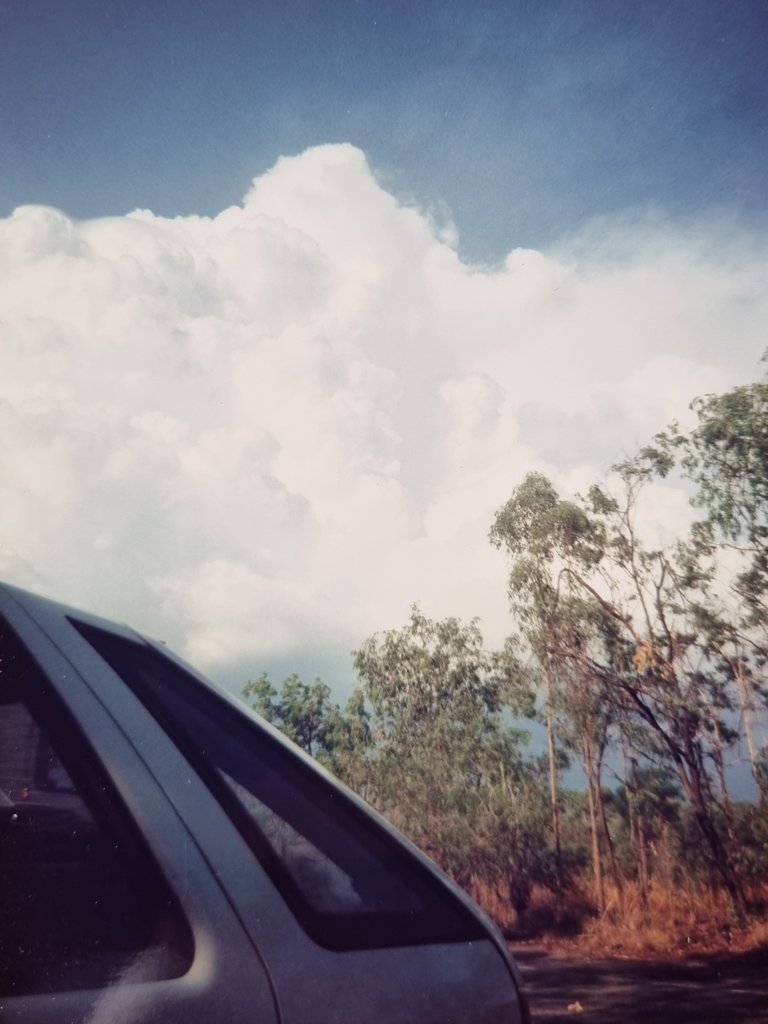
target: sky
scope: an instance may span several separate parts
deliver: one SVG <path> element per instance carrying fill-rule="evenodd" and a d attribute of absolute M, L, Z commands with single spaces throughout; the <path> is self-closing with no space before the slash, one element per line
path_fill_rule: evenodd
<path fill-rule="evenodd" d="M 258 0 L 0 0 L 0 214 L 26 202 L 53 205 L 78 218 L 123 214 L 141 206 L 161 215 L 213 215 L 243 198 L 254 176 L 267 172 L 278 158 L 321 144 L 350 142 L 362 149 L 390 192 L 459 225 L 459 251 L 473 261 L 500 261 L 513 246 L 546 247 L 592 218 L 660 204 L 679 217 L 709 216 L 716 209 L 742 223 L 765 222 L 764 170 L 768 161 L 765 119 L 768 7 L 763 0 L 546 0 L 538 3 L 488 0 Z"/>
<path fill-rule="evenodd" d="M 354 682 L 350 655 L 373 631 L 404 625 L 413 601 L 429 616 L 479 617 L 489 644 L 499 644 L 510 627 L 504 558 L 487 544 L 494 513 L 531 469 L 546 472 L 565 495 L 583 490 L 674 418 L 686 419 L 691 398 L 758 378 L 768 335 L 767 60 L 768 5 L 762 2 L 433 2 L 181 0 L 0 0 L 0 578 L 137 625 L 233 688 L 258 673 L 320 675 L 342 696 Z M 668 536 L 691 516 L 685 495 L 669 486 L 657 490 L 651 519 Z"/>

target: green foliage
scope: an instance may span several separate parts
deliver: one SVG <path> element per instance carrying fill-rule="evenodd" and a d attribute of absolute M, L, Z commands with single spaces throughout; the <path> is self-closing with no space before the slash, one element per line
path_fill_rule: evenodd
<path fill-rule="evenodd" d="M 529 473 L 495 515 L 489 538 L 509 559 L 508 592 L 516 629 L 499 652 L 486 651 L 477 621 L 431 620 L 415 605 L 405 626 L 368 637 L 353 657 L 360 683 L 344 708 L 332 703 L 328 686 L 290 676 L 277 690 L 263 674 L 243 690 L 254 708 L 378 807 L 470 891 L 477 885 L 523 914 L 536 884 L 550 887 L 558 898 L 589 862 L 598 906 L 604 906 L 602 872 L 609 865 L 620 900 L 623 883 L 634 882 L 646 907 L 652 887 L 693 877 L 726 890 L 737 916 L 744 914 L 744 884 L 768 878 L 768 756 L 751 735 L 751 719 L 768 701 L 768 383 L 757 383 L 694 401 L 698 424 L 686 434 L 675 424 L 614 468 L 610 486 L 594 484 L 583 498 L 563 499 L 542 473 Z M 664 546 L 648 547 L 638 526 L 651 485 L 676 473 L 693 489 L 692 501 L 703 514 L 686 535 Z M 760 805 L 734 805 L 727 792 L 725 753 L 744 737 L 748 742 Z M 516 720 L 534 717 L 543 700 L 549 747 L 547 759 L 532 756 Z M 559 791 L 559 772 L 573 754 L 582 760 L 588 793 Z M 614 791 L 604 788 L 602 774 L 608 755 L 613 768 L 623 760 L 625 774 Z"/>
<path fill-rule="evenodd" d="M 533 695 L 513 640 L 500 652 L 486 652 L 477 622 L 465 624 L 453 619 L 431 621 L 414 605 L 407 626 L 368 638 L 353 658 L 362 686 L 354 691 L 344 709 L 330 702 L 330 689 L 318 679 L 311 686 L 292 675 L 277 690 L 264 674 L 244 686 L 243 694 L 256 710 L 368 799 L 467 888 L 481 881 L 521 911 L 527 906 L 534 881 L 546 879 L 546 816 L 540 763 L 525 752 L 527 734 L 509 724 L 511 714 L 533 713 Z"/>
<path fill-rule="evenodd" d="M 736 580 L 736 589 L 744 604 L 743 622 L 746 626 L 766 628 L 768 624 L 768 483 L 768 383 L 761 382 L 737 388 L 720 396 L 707 396 L 692 403 L 700 421 L 683 446 L 682 467 L 698 487 L 696 503 L 707 511 L 709 521 L 727 540 L 740 547 L 744 557 L 744 565 Z"/>
<path fill-rule="evenodd" d="M 760 806 L 752 804 L 739 804 L 736 809 L 736 821 L 735 826 L 738 844 L 740 868 L 745 878 L 750 882 L 764 882 L 768 875 L 768 810 L 764 805 Z"/>
<path fill-rule="evenodd" d="M 531 694 L 512 644 L 496 655 L 485 651 L 477 623 L 461 624 L 457 619 L 429 620 L 414 606 L 407 626 L 370 637 L 354 657 L 364 696 L 372 711 L 371 719 L 375 748 L 368 796 L 463 885 L 477 878 L 505 893 L 519 910 L 527 904 L 545 843 L 540 766 L 523 752 L 524 734 L 509 725 L 508 714 L 531 709 Z"/>
<path fill-rule="evenodd" d="M 552 484 L 543 474 L 535 472 L 528 474 L 509 500 L 497 513 L 488 537 L 494 546 L 505 549 L 514 561 L 521 560 L 537 564 L 552 564 L 556 558 L 571 559 L 586 565 L 598 564 L 603 555 L 603 537 L 600 524 L 591 518 L 578 504 L 560 499 Z M 513 584 L 510 579 L 510 593 Z"/>
<path fill-rule="evenodd" d="M 414 739 L 427 733 L 438 720 L 458 728 L 481 719 L 483 710 L 492 713 L 498 710 L 500 699 L 500 681 L 491 657 L 483 650 L 482 639 L 477 621 L 464 625 L 453 618 L 434 623 L 413 606 L 409 624 L 402 630 L 391 630 L 368 639 L 354 657 L 354 664 L 363 683 L 365 695 L 379 720 L 390 730 L 405 728 Z"/>
<path fill-rule="evenodd" d="M 276 726 L 300 747 L 313 756 L 330 752 L 336 742 L 334 730 L 340 728 L 337 719 L 340 714 L 339 709 L 330 703 L 330 688 L 318 678 L 311 684 L 305 683 L 295 674 L 285 679 L 279 692 L 271 685 L 265 673 L 248 683 L 243 687 L 243 695 L 254 710 L 272 724 Z"/>
<path fill-rule="evenodd" d="M 602 838 L 593 816 L 592 856 L 598 895 L 602 892 L 599 861 L 612 849 L 600 782 L 602 753 L 614 736 L 629 748 L 641 724 L 664 761 L 671 765 L 690 805 L 705 857 L 741 914 L 744 906 L 729 801 L 724 788 L 723 751 L 739 737 L 733 723 L 740 708 L 747 729 L 755 698 L 763 694 L 759 679 L 768 649 L 768 384 L 755 384 L 694 402 L 700 424 L 687 436 L 675 424 L 632 457 L 613 467 L 618 483 L 609 490 L 594 484 L 584 500 L 564 501 L 542 474 L 529 474 L 496 515 L 489 540 L 510 556 L 509 602 L 547 685 L 545 695 L 551 734 L 577 751 L 581 744 L 591 797 L 590 812 L 601 808 Z M 707 518 L 695 524 L 688 536 L 662 548 L 649 548 L 636 527 L 646 490 L 654 481 L 666 478 L 678 467 L 697 488 L 693 501 L 707 511 Z M 659 813 L 636 795 L 634 811 L 644 822 L 641 845 L 644 851 Z M 738 561 L 728 597 L 722 589 L 726 547 Z M 758 767 L 753 767 L 756 781 L 765 794 Z"/>
<path fill-rule="evenodd" d="M 683 466 L 700 488 L 696 502 L 708 510 L 713 522 L 733 541 L 743 540 L 764 548 L 768 529 L 768 383 L 759 382 L 736 388 L 722 395 L 709 395 L 695 400 L 692 404 L 700 422 L 683 444 Z"/>
<path fill-rule="evenodd" d="M 765 632 L 768 627 L 768 430 L 768 383 L 762 381 L 737 387 L 721 395 L 706 395 L 694 400 L 690 406 L 697 413 L 698 423 L 689 434 L 683 434 L 676 423 L 656 437 L 657 447 L 670 466 L 675 463 L 696 488 L 692 503 L 706 512 L 706 520 L 695 525 L 692 539 L 700 552 L 706 547 L 711 555 L 719 544 L 728 546 L 740 553 L 740 568 L 734 579 L 734 590 L 741 604 L 740 625 Z"/>

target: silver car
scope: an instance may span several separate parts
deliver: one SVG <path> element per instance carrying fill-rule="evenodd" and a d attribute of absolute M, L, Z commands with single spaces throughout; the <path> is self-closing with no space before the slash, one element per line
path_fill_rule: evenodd
<path fill-rule="evenodd" d="M 516 969 L 499 934 L 470 900 L 392 827 L 267 724 L 159 645 L 126 628 L 0 584 L 0 1020 L 40 1024 L 196 1024 L 524 1024 L 529 1018 Z"/>

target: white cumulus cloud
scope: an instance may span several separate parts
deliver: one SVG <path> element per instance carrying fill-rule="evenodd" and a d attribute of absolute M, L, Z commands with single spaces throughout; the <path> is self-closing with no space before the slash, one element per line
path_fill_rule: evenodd
<path fill-rule="evenodd" d="M 675 226 L 656 213 L 595 224 L 546 253 L 513 248 L 503 265 L 491 268 L 461 263 L 450 230 L 436 228 L 427 213 L 400 205 L 379 183 L 362 153 L 350 145 L 328 145 L 282 160 L 255 182 L 242 204 L 212 217 L 161 218 L 148 211 L 81 223 L 44 207 L 21 207 L 0 226 L 0 576 L 132 622 L 214 671 L 311 658 L 311 650 L 336 650 L 339 666 L 370 631 L 402 623 L 411 600 L 420 600 L 428 614 L 480 615 L 492 639 L 500 641 L 507 624 L 504 563 L 485 538 L 494 512 L 530 468 L 544 469 L 564 488 L 583 486 L 685 409 L 692 396 L 755 377 L 768 323 L 765 238 L 744 237 L 721 223 Z"/>

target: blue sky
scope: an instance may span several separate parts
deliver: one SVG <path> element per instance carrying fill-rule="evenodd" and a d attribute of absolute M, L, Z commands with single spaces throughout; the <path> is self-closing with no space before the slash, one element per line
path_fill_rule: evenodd
<path fill-rule="evenodd" d="M 761 0 L 692 0 L 503 2 L 360 0 L 133 0 L 3 0 L 0 15 L 0 216 L 25 203 L 50 204 L 79 219 L 146 208 L 163 215 L 212 214 L 241 200 L 253 177 L 269 169 L 277 158 L 320 143 L 351 142 L 365 152 L 389 191 L 456 222 L 462 254 L 475 261 L 496 261 L 514 246 L 543 247 L 594 217 L 653 204 L 684 218 L 717 209 L 748 222 L 765 219 L 768 6 Z"/>
<path fill-rule="evenodd" d="M 0 578 L 129 623 L 157 637 L 236 690 L 252 675 L 320 674 L 340 697 L 355 683 L 350 655 L 372 632 L 405 624 L 413 601 L 431 618 L 479 616 L 488 646 L 500 645 L 511 628 L 504 559 L 486 540 L 494 514 L 530 469 L 546 473 L 564 496 L 581 493 L 675 418 L 689 424 L 691 398 L 758 378 L 768 335 L 767 92 L 768 3 L 737 0 L 458 2 L 172 0 L 0 0 Z M 654 545 L 683 536 L 693 515 L 685 492 L 670 479 L 647 495 L 638 529 Z"/>

